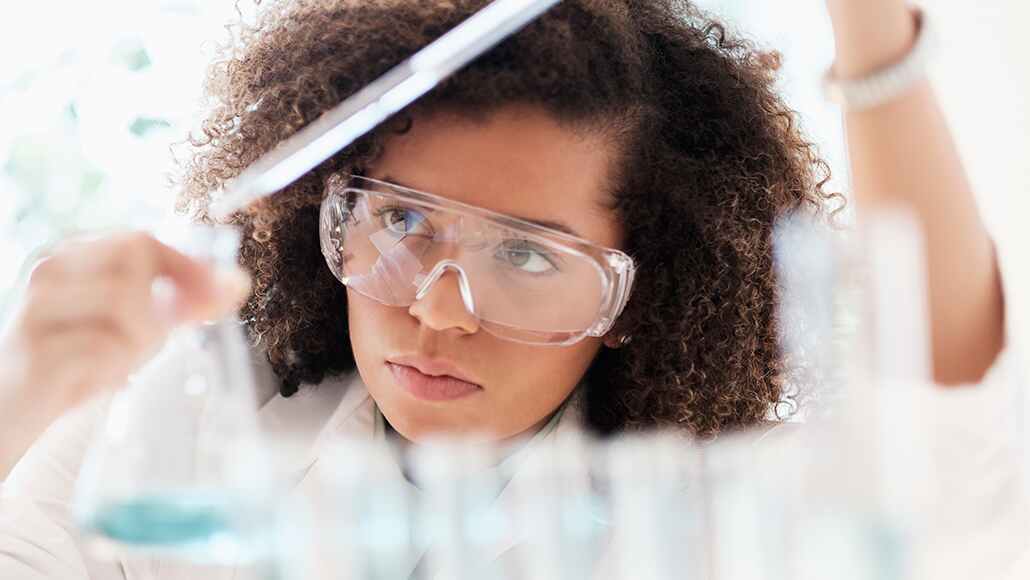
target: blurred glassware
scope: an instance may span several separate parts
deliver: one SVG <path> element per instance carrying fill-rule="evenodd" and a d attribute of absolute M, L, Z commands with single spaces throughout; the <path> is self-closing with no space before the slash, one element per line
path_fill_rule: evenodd
<path fill-rule="evenodd" d="M 626 435 L 604 443 L 597 449 L 605 478 L 602 486 L 605 491 L 610 512 L 610 557 L 618 578 L 635 578 L 643 580 L 662 580 L 708 578 L 711 539 L 705 533 L 710 531 L 708 507 L 703 489 L 703 467 L 698 450 L 687 438 L 668 432 L 645 435 Z"/>
<path fill-rule="evenodd" d="M 482 439 L 441 437 L 422 442 L 410 448 L 407 460 L 411 468 L 412 479 L 420 491 L 419 525 L 416 530 L 418 543 L 426 549 L 416 573 L 423 578 L 445 578 L 453 580 L 499 580 L 503 575 L 493 559 L 494 552 L 511 530 L 511 514 L 503 511 L 496 501 L 507 482 L 499 466 L 504 449 Z"/>
<path fill-rule="evenodd" d="M 850 347 L 815 363 L 843 368 L 843 381 L 834 397 L 818 402 L 824 409 L 813 415 L 792 454 L 782 455 L 797 474 L 796 516 L 793 532 L 795 549 L 791 559 L 791 578 L 907 579 L 917 572 L 919 545 L 934 533 L 927 525 L 936 498 L 934 476 L 931 466 L 933 429 L 924 409 L 935 393 L 931 380 L 925 256 L 919 225 L 907 214 L 878 212 L 864 215 L 859 237 L 851 244 L 837 245 L 835 260 L 859 286 L 855 308 L 860 320 Z M 788 261 L 794 254 L 778 251 Z"/>
<path fill-rule="evenodd" d="M 158 354 L 131 376 L 126 387 L 114 395 L 105 424 L 88 454 L 78 482 L 73 512 L 99 557 L 115 557 L 125 550 L 186 557 L 200 562 L 222 564 L 259 557 L 272 521 L 265 500 L 271 488 L 257 425 L 256 403 L 249 350 L 240 323 L 231 317 L 214 322 L 175 328 Z M 230 228 L 194 225 L 158 232 L 159 239 L 187 254 L 221 267 L 235 266 L 240 233 Z M 157 301 L 172 292 L 170 282 L 159 280 L 154 289 Z"/>
<path fill-rule="evenodd" d="M 403 476 L 400 465 L 386 442 L 359 441 L 342 438 L 329 445 L 317 464 L 315 473 L 317 490 L 310 498 L 311 511 L 307 560 L 288 577 L 299 579 L 321 579 L 350 578 L 366 580 L 384 580 L 396 578 L 408 578 L 420 555 L 416 537 L 418 513 L 417 492 Z"/>

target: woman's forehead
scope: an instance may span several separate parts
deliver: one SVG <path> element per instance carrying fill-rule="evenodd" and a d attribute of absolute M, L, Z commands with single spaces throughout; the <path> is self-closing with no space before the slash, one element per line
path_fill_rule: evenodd
<path fill-rule="evenodd" d="M 407 133 L 389 138 L 382 154 L 370 168 L 369 176 L 527 220 L 541 222 L 605 246 L 618 247 L 621 238 L 619 228 L 606 196 L 612 147 L 603 139 L 563 128 L 546 113 L 529 108 L 510 108 L 473 121 L 449 113 L 417 118 Z"/>

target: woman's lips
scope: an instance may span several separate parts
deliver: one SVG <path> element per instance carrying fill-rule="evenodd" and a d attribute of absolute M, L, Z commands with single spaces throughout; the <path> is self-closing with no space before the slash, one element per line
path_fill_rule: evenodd
<path fill-rule="evenodd" d="M 434 376 L 425 374 L 413 367 L 391 362 L 386 362 L 388 367 L 399 384 L 416 398 L 429 401 L 450 401 L 468 396 L 480 390 L 478 385 L 447 375 Z"/>

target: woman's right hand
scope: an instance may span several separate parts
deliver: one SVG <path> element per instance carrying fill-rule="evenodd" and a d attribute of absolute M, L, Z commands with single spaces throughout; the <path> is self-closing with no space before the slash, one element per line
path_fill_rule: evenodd
<path fill-rule="evenodd" d="M 97 239 L 64 243 L 34 268 L 22 302 L 0 340 L 0 429 L 0 440 L 14 435 L 11 431 L 20 423 L 19 439 L 24 439 L 24 429 L 40 431 L 59 415 L 102 390 L 119 385 L 157 349 L 177 323 L 218 318 L 239 307 L 249 294 L 249 279 L 241 270 L 219 272 L 165 245 L 148 234 L 133 232 Z M 5 461 L 0 456 L 0 475 Z"/>

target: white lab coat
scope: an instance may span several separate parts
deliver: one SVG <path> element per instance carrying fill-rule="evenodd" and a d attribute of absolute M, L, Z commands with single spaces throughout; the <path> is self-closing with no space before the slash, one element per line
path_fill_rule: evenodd
<path fill-rule="evenodd" d="M 1030 514 L 1024 482 L 1025 448 L 1022 432 L 1024 377 L 1021 367 L 1024 361 L 1010 327 L 1008 344 L 981 386 L 949 391 L 945 396 L 928 399 L 926 413 L 938 418 L 937 449 L 940 485 L 941 526 L 954 526 L 952 533 L 942 535 L 920 577 L 1005 578 L 1030 577 Z M 83 550 L 68 508 L 85 451 L 105 415 L 106 401 L 96 401 L 61 418 L 36 442 L 4 482 L 0 502 L 0 580 L 186 580 L 200 577 L 221 580 L 241 580 L 250 576 L 245 567 L 197 568 L 172 561 L 150 558 L 105 562 L 93 560 Z M 308 452 L 297 455 L 293 468 L 299 475 L 294 491 L 303 494 L 317 479 L 319 454 L 334 437 L 382 438 L 382 430 L 376 428 L 377 409 L 356 374 L 326 381 L 316 388 L 304 388 L 287 400 L 275 393 L 275 380 L 267 366 L 257 365 L 259 387 L 267 399 L 260 411 L 260 420 L 270 428 L 290 431 L 307 439 Z M 580 428 L 581 414 L 574 400 L 547 433 L 534 439 L 525 448 L 526 454 Z M 500 559 L 512 557 L 523 538 L 508 535 L 497 544 L 491 554 Z M 525 484 L 517 471 L 496 501 L 511 502 Z M 1006 286 L 1010 326 L 1019 293 Z M 949 502 L 949 498 L 980 498 L 974 502 Z M 955 463 L 956 451 L 967 460 Z M 613 568 L 602 564 L 600 576 Z M 1012 564 L 1023 555 L 1019 569 Z"/>

